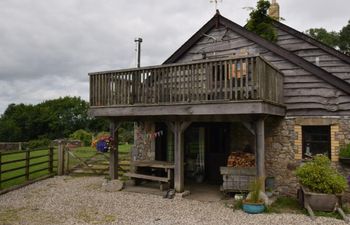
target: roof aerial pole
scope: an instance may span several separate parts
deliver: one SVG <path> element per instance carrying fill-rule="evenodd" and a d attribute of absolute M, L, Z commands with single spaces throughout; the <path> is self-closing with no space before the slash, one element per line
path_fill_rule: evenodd
<path fill-rule="evenodd" d="M 141 58 L 141 44 L 143 40 L 141 39 L 143 38 L 135 38 L 136 47 L 137 57 L 137 68 L 140 68 Z"/>
<path fill-rule="evenodd" d="M 219 10 L 218 9 L 218 3 L 221 3 L 223 1 L 221 0 L 210 0 L 210 3 L 214 3 L 215 5 L 215 11 Z"/>

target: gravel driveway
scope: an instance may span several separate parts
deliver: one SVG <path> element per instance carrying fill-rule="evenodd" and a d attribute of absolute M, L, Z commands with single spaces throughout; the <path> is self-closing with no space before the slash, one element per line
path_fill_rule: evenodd
<path fill-rule="evenodd" d="M 270 214 L 250 215 L 246 214 L 241 211 L 234 211 L 226 206 L 222 203 L 210 203 L 176 198 L 171 200 L 162 198 L 161 196 L 121 192 L 108 193 L 101 190 L 101 185 L 104 178 L 92 177 L 81 177 L 77 178 L 67 177 L 56 177 L 33 184 L 13 192 L 0 196 L 0 224 L 33 224 L 37 225 L 60 224 L 167 224 L 241 224 L 248 225 L 252 224 L 267 225 L 296 224 L 294 225 L 311 224 L 323 224 L 327 225 L 336 224 L 347 224 L 343 221 L 329 218 L 319 217 L 313 222 L 306 215 L 282 214 Z"/>

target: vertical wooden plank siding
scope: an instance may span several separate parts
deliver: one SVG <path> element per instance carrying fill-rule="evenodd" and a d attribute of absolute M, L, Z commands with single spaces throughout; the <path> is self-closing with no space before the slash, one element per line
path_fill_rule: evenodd
<path fill-rule="evenodd" d="M 206 100 L 205 94 L 206 94 L 205 76 L 204 73 L 205 68 L 205 64 L 201 64 L 200 67 L 200 77 L 201 85 L 200 98 L 199 100 L 201 101 Z"/>
<path fill-rule="evenodd" d="M 245 57 L 244 62 L 243 64 L 246 70 L 245 79 L 245 98 L 248 99 L 249 99 L 249 62 L 247 57 L 246 59 Z M 244 69 L 243 70 L 244 72 Z"/>
<path fill-rule="evenodd" d="M 238 68 L 238 63 L 236 59 L 233 64 L 234 65 L 233 69 L 234 69 L 233 73 L 234 75 L 234 92 L 235 94 L 234 93 L 235 98 L 233 99 L 238 100 L 238 71 L 237 66 Z"/>
<path fill-rule="evenodd" d="M 192 75 L 190 77 L 191 81 L 191 87 L 189 89 L 189 94 L 190 96 L 189 101 L 191 102 L 195 101 L 195 98 L 197 89 L 195 85 L 195 65 L 191 65 L 190 74 Z"/>
<path fill-rule="evenodd" d="M 232 69 L 233 61 L 231 60 L 229 60 L 228 67 L 229 84 L 229 99 L 232 100 L 233 100 L 233 82 Z"/>
<path fill-rule="evenodd" d="M 159 77 L 159 69 L 155 69 L 154 72 L 154 77 L 153 81 L 154 87 L 154 102 L 152 102 L 157 104 L 159 100 L 158 98 L 159 96 L 158 97 L 159 85 L 158 79 Z"/>
<path fill-rule="evenodd" d="M 165 97 L 166 97 L 165 88 L 166 83 L 167 79 L 166 80 L 167 76 L 167 68 L 162 68 L 161 75 L 161 82 L 160 80 L 161 86 L 161 92 L 160 94 L 161 98 L 160 100 L 162 103 L 166 102 Z"/>
<path fill-rule="evenodd" d="M 224 99 L 227 100 L 228 98 L 228 74 L 229 76 L 228 71 L 228 64 L 227 60 L 224 64 L 224 75 L 223 73 L 224 77 Z"/>
<path fill-rule="evenodd" d="M 179 69 L 180 69 L 179 74 L 180 72 L 180 82 L 181 98 L 181 102 L 184 102 L 185 100 L 185 66 L 180 66 Z"/>
<path fill-rule="evenodd" d="M 216 62 L 212 64 L 211 68 L 214 68 L 214 77 L 210 79 L 214 80 L 213 81 L 214 86 L 211 87 L 213 91 L 212 94 L 213 92 L 211 100 L 215 100 L 217 95 L 217 86 L 218 88 L 217 82 L 218 70 L 217 72 L 218 67 L 217 69 L 217 64 Z"/>
<path fill-rule="evenodd" d="M 256 89 L 255 84 L 255 73 L 254 66 L 255 68 L 254 58 L 250 58 L 249 60 L 249 64 L 251 69 L 250 70 L 250 75 L 251 81 L 250 85 L 251 91 L 251 98 L 254 99 L 256 98 L 255 89 Z"/>

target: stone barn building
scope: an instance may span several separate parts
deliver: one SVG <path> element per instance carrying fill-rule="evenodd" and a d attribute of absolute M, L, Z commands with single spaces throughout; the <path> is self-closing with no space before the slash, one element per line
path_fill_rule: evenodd
<path fill-rule="evenodd" d="M 226 166 L 229 154 L 233 151 L 241 151 L 254 153 L 256 158 L 256 176 L 273 177 L 275 189 L 283 194 L 295 195 L 298 184 L 294 172 L 295 168 L 306 158 L 316 154 L 326 154 L 336 166 L 345 173 L 348 168 L 339 162 L 339 149 L 350 142 L 350 57 L 278 21 L 272 22 L 278 34 L 277 42 L 273 43 L 266 40 L 217 13 L 161 65 L 120 70 L 90 73 L 90 114 L 94 116 L 108 118 L 115 129 L 121 121 L 135 121 L 135 140 L 132 158 L 135 162 L 157 162 L 161 165 L 147 164 L 151 167 L 164 169 L 170 173 L 158 181 L 172 181 L 177 192 L 182 192 L 193 180 L 221 185 L 223 181 L 220 172 L 220 167 Z M 111 156 L 111 177 L 117 179 L 117 151 L 112 151 Z M 131 177 L 152 180 L 155 176 L 130 173 Z M 169 171 L 174 170 L 174 177 Z"/>

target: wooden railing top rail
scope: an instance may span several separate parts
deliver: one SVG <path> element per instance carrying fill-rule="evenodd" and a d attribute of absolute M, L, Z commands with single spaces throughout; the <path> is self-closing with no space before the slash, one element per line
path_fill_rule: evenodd
<path fill-rule="evenodd" d="M 18 150 L 0 150 L 0 152 L 3 156 L 6 155 L 17 154 L 21 153 L 30 152 L 40 151 L 49 150 L 50 148 L 49 146 L 48 148 L 34 149 Z M 54 148 L 53 146 L 52 148 Z"/>
<path fill-rule="evenodd" d="M 258 57 L 262 58 L 260 55 L 256 54 L 251 54 L 253 55 L 238 56 L 234 56 L 218 58 L 214 59 L 196 60 L 196 61 L 180 63 L 166 64 L 159 65 L 153 66 L 148 66 L 137 68 L 131 68 L 115 70 L 111 70 L 94 72 L 88 73 L 89 77 L 91 75 L 96 75 L 113 73 L 132 72 L 136 71 L 145 70 L 159 69 L 172 67 L 183 66 L 187 66 L 204 63 L 211 63 L 224 61 L 231 60 L 237 60 L 241 59 L 254 58 Z"/>

